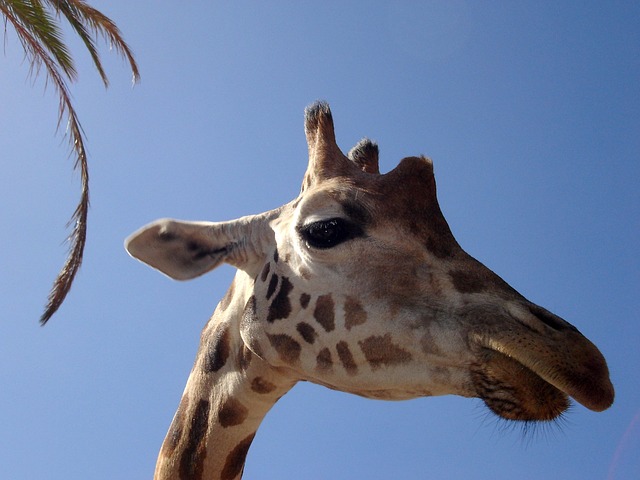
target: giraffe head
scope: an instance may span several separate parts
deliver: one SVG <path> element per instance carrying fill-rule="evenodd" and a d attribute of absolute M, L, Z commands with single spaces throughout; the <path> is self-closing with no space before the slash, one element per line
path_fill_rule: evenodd
<path fill-rule="evenodd" d="M 224 261 L 242 271 L 230 293 L 238 305 L 234 328 L 240 342 L 277 371 L 296 380 L 306 380 L 370 398 L 399 399 L 446 394 L 481 398 L 492 411 L 504 418 L 516 420 L 550 420 L 568 408 L 569 397 L 597 412 L 612 405 L 614 394 L 605 360 L 597 348 L 572 325 L 524 298 L 497 275 L 463 251 L 451 233 L 438 205 L 432 162 L 424 157 L 405 158 L 389 173 L 379 174 L 377 145 L 365 139 L 345 156 L 336 144 L 332 115 L 326 103 L 316 103 L 305 111 L 305 127 L 310 159 L 299 197 L 274 211 L 221 223 L 160 220 L 140 229 L 127 242 L 127 250 L 135 257 L 175 279 L 186 280 L 210 271 Z"/>

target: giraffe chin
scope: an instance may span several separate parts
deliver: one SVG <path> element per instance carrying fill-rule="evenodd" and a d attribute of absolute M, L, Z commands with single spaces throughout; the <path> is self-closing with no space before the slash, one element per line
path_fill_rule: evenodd
<path fill-rule="evenodd" d="M 492 350 L 485 350 L 481 363 L 475 365 L 472 371 L 472 378 L 476 391 L 477 396 L 482 399 L 489 409 L 504 419 L 518 421 L 550 421 L 560 416 L 569 407 L 570 403 L 568 395 L 546 381 L 534 372 L 511 357 Z"/>

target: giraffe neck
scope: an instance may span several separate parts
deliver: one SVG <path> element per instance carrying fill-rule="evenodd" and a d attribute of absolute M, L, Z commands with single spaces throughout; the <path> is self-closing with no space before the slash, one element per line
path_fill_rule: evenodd
<path fill-rule="evenodd" d="M 282 375 L 250 351 L 242 341 L 238 327 L 245 302 L 243 292 L 234 292 L 239 282 L 234 281 L 202 333 L 200 347 L 179 406 L 161 449 L 156 466 L 155 479 L 241 479 L 247 453 L 259 426 L 266 414 L 279 398 L 294 385 L 296 381 Z"/>

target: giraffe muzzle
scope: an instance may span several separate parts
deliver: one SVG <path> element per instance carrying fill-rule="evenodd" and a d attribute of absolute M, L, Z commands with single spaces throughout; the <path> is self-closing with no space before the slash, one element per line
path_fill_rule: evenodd
<path fill-rule="evenodd" d="M 552 420 L 569 407 L 568 396 L 572 398 L 590 410 L 602 411 L 613 405 L 614 391 L 605 359 L 595 345 L 574 328 L 542 333 L 527 328 L 523 329 L 518 327 L 488 334 L 472 334 L 472 342 L 482 347 L 479 362 L 473 369 L 473 379 L 479 395 L 495 413 L 506 418 L 520 420 Z"/>

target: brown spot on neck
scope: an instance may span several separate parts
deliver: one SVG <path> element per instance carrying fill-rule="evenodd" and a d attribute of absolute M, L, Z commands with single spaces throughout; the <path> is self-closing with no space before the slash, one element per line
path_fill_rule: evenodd
<path fill-rule="evenodd" d="M 314 328 L 306 322 L 301 322 L 297 324 L 296 328 L 298 332 L 307 343 L 313 344 L 318 335 Z"/>
<path fill-rule="evenodd" d="M 216 326 L 206 352 L 204 368 L 207 373 L 219 371 L 225 364 L 230 354 L 230 338 L 229 331 L 225 324 L 221 323 Z"/>
<path fill-rule="evenodd" d="M 359 301 L 353 298 L 348 296 L 346 299 L 344 307 L 345 313 L 345 326 L 347 330 L 351 330 L 354 326 L 360 325 L 366 322 L 367 316 L 366 312 L 363 308 Z"/>
<path fill-rule="evenodd" d="M 347 373 L 351 375 L 355 375 L 357 373 L 358 369 L 351 352 L 347 343 L 341 340 L 336 346 L 337 353 L 340 360 Z"/>
<path fill-rule="evenodd" d="M 271 335 L 267 334 L 267 338 L 272 346 L 277 352 L 281 360 L 287 364 L 291 364 L 297 362 L 299 359 L 301 351 L 301 345 L 289 336 L 284 334 L 277 334 Z"/>
<path fill-rule="evenodd" d="M 327 332 L 334 330 L 335 326 L 335 320 L 334 303 L 330 294 L 318 297 L 313 315 L 314 317 Z"/>
<path fill-rule="evenodd" d="M 282 277 L 280 288 L 269 307 L 267 321 L 271 323 L 279 319 L 285 319 L 291 314 L 291 304 L 289 298 L 289 293 L 293 290 L 293 286 L 287 277 Z"/>
<path fill-rule="evenodd" d="M 202 479 L 204 460 L 206 456 L 206 450 L 204 441 L 208 425 L 210 403 L 205 400 L 200 400 L 197 405 L 190 421 L 187 443 L 181 455 L 180 459 L 179 470 L 181 479 Z"/>
<path fill-rule="evenodd" d="M 279 277 L 274 273 L 271 278 L 267 289 L 266 298 L 268 300 L 272 297 L 275 292 L 278 283 Z"/>
<path fill-rule="evenodd" d="M 255 432 L 248 436 L 237 445 L 228 455 L 225 461 L 225 464 L 221 473 L 221 480 L 232 480 L 242 473 L 248 452 L 248 451 L 255 436 Z"/>
<path fill-rule="evenodd" d="M 316 360 L 316 369 L 321 372 L 326 372 L 332 369 L 333 365 L 332 355 L 328 348 L 323 348 L 318 354 Z"/>
<path fill-rule="evenodd" d="M 271 382 L 261 377 L 257 377 L 252 380 L 251 385 L 251 389 L 255 392 L 261 394 L 266 394 L 270 393 L 275 390 L 277 386 Z"/>
<path fill-rule="evenodd" d="M 239 401 L 232 397 L 230 397 L 223 404 L 218 413 L 218 421 L 223 428 L 226 428 L 238 425 L 244 422 L 248 414 L 248 409 Z"/>
<path fill-rule="evenodd" d="M 371 336 L 362 341 L 358 342 L 363 353 L 369 364 L 375 369 L 385 366 L 406 363 L 410 361 L 412 357 L 410 353 L 392 342 L 391 334 L 386 334 L 383 336 Z"/>
<path fill-rule="evenodd" d="M 303 309 L 306 309 L 308 306 L 311 298 L 309 294 L 305 293 L 302 293 L 300 297 L 300 304 Z"/>

